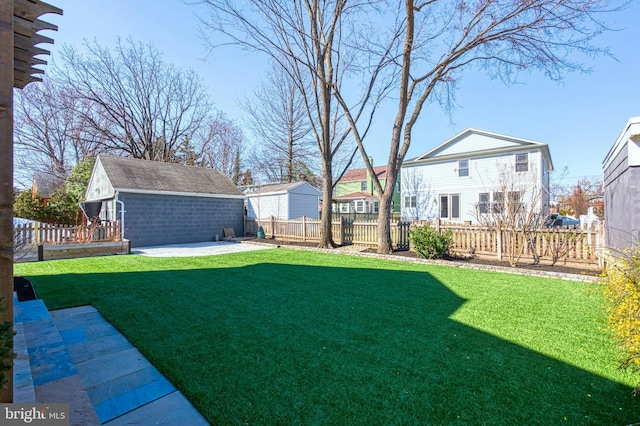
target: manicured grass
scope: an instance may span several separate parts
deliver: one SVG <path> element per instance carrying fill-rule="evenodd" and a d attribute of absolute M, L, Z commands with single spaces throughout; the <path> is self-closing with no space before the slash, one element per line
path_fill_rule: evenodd
<path fill-rule="evenodd" d="M 117 327 L 182 391 L 212 424 L 544 424 L 627 424 L 640 421 L 640 402 L 630 394 L 637 378 L 617 370 L 616 353 L 604 325 L 599 290 L 591 284 L 284 249 L 277 249 L 210 257 L 169 259 L 122 256 L 54 261 L 15 265 L 16 275 L 28 276 L 50 309 L 92 304 Z"/>

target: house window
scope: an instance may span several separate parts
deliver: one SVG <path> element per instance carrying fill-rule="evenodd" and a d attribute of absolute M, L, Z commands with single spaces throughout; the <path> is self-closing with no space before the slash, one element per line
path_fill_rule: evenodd
<path fill-rule="evenodd" d="M 493 213 L 500 213 L 503 211 L 504 205 L 504 193 L 502 192 L 494 192 L 493 195 Z"/>
<path fill-rule="evenodd" d="M 455 194 L 450 196 L 451 202 L 451 218 L 454 219 L 459 219 L 460 217 L 460 198 L 459 194 Z"/>
<path fill-rule="evenodd" d="M 415 195 L 411 195 L 413 196 L 405 196 L 405 200 L 404 205 L 405 208 L 415 208 L 417 205 L 417 196 Z"/>
<path fill-rule="evenodd" d="M 366 192 L 367 190 L 367 183 L 368 182 L 365 181 L 361 182 L 361 190 L 362 192 Z"/>
<path fill-rule="evenodd" d="M 489 212 L 489 203 L 490 205 L 489 193 L 481 193 L 479 194 L 478 207 L 478 213 L 481 214 L 488 214 Z"/>
<path fill-rule="evenodd" d="M 469 160 L 459 160 L 458 169 L 458 173 L 459 177 L 468 177 L 469 175 Z"/>
<path fill-rule="evenodd" d="M 349 203 L 340 203 L 339 208 L 340 212 L 343 213 L 349 213 Z"/>
<path fill-rule="evenodd" d="M 516 172 L 524 172 L 528 171 L 528 153 L 525 153 L 521 154 L 516 154 L 516 158 L 515 169 Z"/>
<path fill-rule="evenodd" d="M 445 219 L 460 219 L 460 194 L 441 194 L 439 198 L 440 198 L 440 218 Z"/>
<path fill-rule="evenodd" d="M 447 218 L 448 220 L 449 214 L 449 202 L 448 204 L 449 199 L 448 195 L 441 195 L 440 198 L 440 218 Z"/>
<path fill-rule="evenodd" d="M 510 191 L 508 194 L 508 208 L 510 212 L 510 213 L 515 214 L 519 212 L 523 207 L 523 205 L 521 202 L 521 195 L 520 191 Z"/>
<path fill-rule="evenodd" d="M 379 211 L 379 202 L 377 201 L 376 200 L 373 204 L 373 211 L 374 213 L 378 213 Z"/>
<path fill-rule="evenodd" d="M 365 213 L 365 203 L 363 200 L 359 200 L 355 202 L 355 208 L 357 213 Z"/>

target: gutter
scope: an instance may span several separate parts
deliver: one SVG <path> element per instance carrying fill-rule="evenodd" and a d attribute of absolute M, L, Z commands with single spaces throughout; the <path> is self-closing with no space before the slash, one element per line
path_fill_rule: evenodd
<path fill-rule="evenodd" d="M 124 239 L 124 235 L 125 227 L 124 228 L 125 222 L 125 209 L 124 202 L 118 199 L 119 195 L 119 191 L 116 191 L 115 194 L 114 200 L 116 203 L 120 203 L 121 207 L 121 238 Z"/>

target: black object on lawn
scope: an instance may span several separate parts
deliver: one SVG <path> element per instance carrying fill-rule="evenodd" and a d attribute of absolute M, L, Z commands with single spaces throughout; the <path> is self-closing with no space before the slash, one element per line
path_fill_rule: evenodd
<path fill-rule="evenodd" d="M 26 301 L 33 300 L 37 299 L 32 283 L 27 279 L 23 277 L 14 277 L 14 290 L 17 294 L 18 301 L 21 302 Z"/>

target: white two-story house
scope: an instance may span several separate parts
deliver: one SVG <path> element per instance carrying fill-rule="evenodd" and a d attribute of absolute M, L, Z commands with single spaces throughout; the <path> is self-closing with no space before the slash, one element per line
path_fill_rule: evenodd
<path fill-rule="evenodd" d="M 404 162 L 401 170 L 402 178 L 402 216 L 404 220 L 428 220 L 440 217 L 443 221 L 476 224 L 490 222 L 495 213 L 510 208 L 535 212 L 540 215 L 547 214 L 549 207 L 549 173 L 554 169 L 547 144 L 475 129 L 468 129 L 420 156 Z"/>

